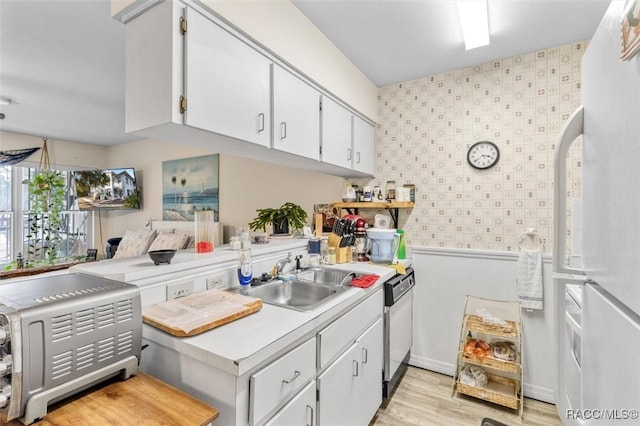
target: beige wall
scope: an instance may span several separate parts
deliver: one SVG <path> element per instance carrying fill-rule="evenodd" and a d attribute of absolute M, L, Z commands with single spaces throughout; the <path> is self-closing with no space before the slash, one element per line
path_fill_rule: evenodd
<path fill-rule="evenodd" d="M 581 59 L 588 42 L 582 42 L 543 50 L 383 87 L 379 91 L 379 112 L 376 149 L 376 177 L 372 183 L 384 185 L 387 180 L 395 180 L 396 184 L 413 183 L 419 188 L 415 208 L 408 213 L 402 212 L 400 221 L 406 232 L 407 238 L 414 246 L 495 251 L 518 251 L 517 238 L 530 227 L 535 228 L 545 241 L 545 251 L 551 253 L 552 233 L 553 156 L 557 137 L 564 122 L 580 104 Z M 499 163 L 489 170 L 479 171 L 469 167 L 466 158 L 468 146 L 480 140 L 494 141 L 502 151 Z M 575 178 L 570 189 L 571 196 L 580 196 L 580 158 L 572 157 L 570 171 Z"/>
<path fill-rule="evenodd" d="M 84 168 L 99 168 L 106 167 L 107 163 L 107 147 L 80 143 L 49 139 L 47 144 L 51 166 L 65 169 Z M 41 137 L 5 132 L 0 132 L 0 150 L 10 150 L 35 147 L 42 147 L 43 141 Z M 29 166 L 38 166 L 41 154 L 41 150 L 30 156 L 22 165 Z"/>
<path fill-rule="evenodd" d="M 232 225 L 247 228 L 247 224 L 256 216 L 256 209 L 279 206 L 288 201 L 301 205 L 309 215 L 308 224 L 312 223 L 313 204 L 339 201 L 344 183 L 343 178 L 305 171 L 281 165 L 277 165 L 221 154 L 219 175 L 220 191 L 220 221 L 225 225 Z M 142 193 L 143 209 L 138 212 L 110 212 L 102 213 L 102 234 L 105 241 L 110 237 L 123 235 L 126 229 L 142 228 L 149 219 L 162 220 L 162 161 L 205 155 L 216 152 L 180 145 L 152 140 L 145 140 L 111 147 L 108 152 L 109 167 L 128 166 L 135 167 Z"/>

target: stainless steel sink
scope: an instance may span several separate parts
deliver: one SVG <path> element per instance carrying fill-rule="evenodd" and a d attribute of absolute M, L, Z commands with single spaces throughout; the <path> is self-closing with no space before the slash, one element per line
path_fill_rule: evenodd
<path fill-rule="evenodd" d="M 262 299 L 264 303 L 280 306 L 300 311 L 310 311 L 328 301 L 333 297 L 346 290 L 346 287 L 326 285 L 297 279 L 285 281 L 277 280 L 248 289 L 243 293 L 252 297 L 256 297 Z"/>
<path fill-rule="evenodd" d="M 338 269 L 324 268 L 311 268 L 311 269 L 298 273 L 297 278 L 301 280 L 335 286 L 340 286 L 349 284 L 353 278 L 354 278 L 358 275 L 354 272 L 350 272 Z"/>

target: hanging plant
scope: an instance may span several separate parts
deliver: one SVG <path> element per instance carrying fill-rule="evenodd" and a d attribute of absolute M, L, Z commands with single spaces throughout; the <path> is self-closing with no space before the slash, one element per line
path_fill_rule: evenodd
<path fill-rule="evenodd" d="M 64 210 L 66 199 L 66 186 L 64 178 L 57 172 L 50 170 L 50 166 L 47 145 L 47 138 L 43 138 L 43 147 L 39 167 L 29 182 L 29 194 L 30 208 L 28 216 L 28 233 L 27 237 L 28 245 L 28 252 L 27 266 L 33 266 L 38 261 L 43 261 L 47 264 L 53 265 L 57 259 L 58 249 L 62 241 L 61 232 L 63 221 L 62 211 Z"/>

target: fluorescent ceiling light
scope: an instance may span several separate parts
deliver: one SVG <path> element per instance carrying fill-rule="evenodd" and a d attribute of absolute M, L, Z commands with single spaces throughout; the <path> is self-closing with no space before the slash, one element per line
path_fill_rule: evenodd
<path fill-rule="evenodd" d="M 458 0 L 457 3 L 458 14 L 465 43 L 465 49 L 468 50 L 487 45 L 489 44 L 489 31 L 487 0 Z"/>

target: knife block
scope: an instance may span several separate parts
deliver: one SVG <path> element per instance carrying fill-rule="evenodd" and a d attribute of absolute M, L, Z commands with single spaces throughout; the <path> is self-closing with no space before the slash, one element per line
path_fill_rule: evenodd
<path fill-rule="evenodd" d="M 337 247 L 336 250 L 336 262 L 337 264 L 348 263 L 351 261 L 351 247 Z"/>

